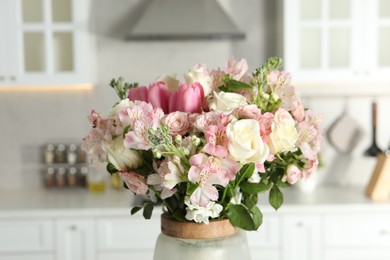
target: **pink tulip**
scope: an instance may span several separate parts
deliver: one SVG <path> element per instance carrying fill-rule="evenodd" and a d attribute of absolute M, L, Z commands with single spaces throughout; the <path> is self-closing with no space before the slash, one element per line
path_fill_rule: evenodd
<path fill-rule="evenodd" d="M 148 97 L 149 101 L 153 106 L 155 108 L 160 108 L 165 112 L 163 113 L 168 113 L 169 111 L 169 102 L 171 94 L 171 93 L 168 88 L 166 83 L 162 81 L 161 81 L 150 84 L 149 88 Z"/>
<path fill-rule="evenodd" d="M 129 100 L 134 101 L 136 100 L 148 102 L 148 88 L 144 86 L 140 86 L 142 87 L 132 88 L 130 88 L 129 91 L 128 96 Z"/>
<path fill-rule="evenodd" d="M 203 88 L 201 84 L 197 82 L 193 84 L 188 84 L 182 83 L 179 88 L 177 92 L 173 93 L 170 99 L 169 104 L 169 112 L 179 111 L 184 112 L 195 113 L 199 113 L 202 111 L 202 107 L 204 102 L 204 92 Z"/>

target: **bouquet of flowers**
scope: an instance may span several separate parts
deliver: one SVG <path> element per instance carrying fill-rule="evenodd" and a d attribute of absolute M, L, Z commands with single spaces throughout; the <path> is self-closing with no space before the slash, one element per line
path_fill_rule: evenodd
<path fill-rule="evenodd" d="M 262 67 L 249 74 L 246 60 L 235 61 L 231 58 L 223 68 L 211 70 L 201 63 L 184 74 L 184 81 L 180 82 L 175 76 L 169 75 L 161 76 L 147 87 L 126 83 L 121 78 L 111 81 L 110 85 L 117 93 L 120 99 L 112 108 L 108 115 L 104 116 L 94 111 L 88 116 L 93 128 L 84 139 L 84 148 L 87 152 L 92 163 L 103 163 L 111 174 L 118 173 L 127 188 L 136 194 L 145 195 L 148 199 L 143 205 L 132 208 L 132 214 L 142 209 L 145 218 L 150 218 L 155 204 L 160 203 L 171 218 L 181 221 L 194 221 L 200 223 L 208 223 L 210 219 L 228 218 L 233 225 L 245 230 L 257 230 L 262 222 L 262 215 L 258 205 L 258 193 L 269 192 L 269 202 L 276 210 L 284 203 L 281 188 L 288 187 L 303 178 L 309 178 L 318 166 L 318 154 L 320 149 L 321 135 L 319 128 L 320 117 L 304 107 L 290 82 L 290 74 L 280 70 L 282 59 L 274 57 L 267 60 Z"/>

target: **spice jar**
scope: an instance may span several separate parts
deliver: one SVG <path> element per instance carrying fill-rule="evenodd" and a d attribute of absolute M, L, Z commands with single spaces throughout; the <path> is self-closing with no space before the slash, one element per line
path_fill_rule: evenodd
<path fill-rule="evenodd" d="M 44 175 L 44 183 L 45 187 L 49 188 L 54 186 L 55 184 L 55 171 L 53 167 L 48 167 L 45 172 Z"/>
<path fill-rule="evenodd" d="M 87 179 L 88 171 L 89 173 L 88 167 L 84 166 L 80 168 L 79 181 L 78 179 L 79 186 L 84 187 L 88 186 L 87 185 Z"/>
<path fill-rule="evenodd" d="M 53 144 L 47 144 L 44 151 L 44 162 L 47 164 L 52 164 L 54 163 L 55 155 L 55 148 Z"/>
<path fill-rule="evenodd" d="M 68 171 L 67 178 L 67 183 L 69 187 L 76 187 L 77 185 L 77 168 L 75 167 L 70 167 Z"/>
<path fill-rule="evenodd" d="M 56 153 L 56 162 L 59 163 L 65 163 L 66 161 L 65 146 L 64 144 L 60 144 L 57 146 Z"/>
<path fill-rule="evenodd" d="M 62 167 L 61 167 L 57 169 L 56 180 L 56 185 L 59 187 L 64 187 L 66 183 L 65 181 L 66 175 L 65 177 L 66 173 L 66 169 Z"/>
<path fill-rule="evenodd" d="M 77 163 L 77 146 L 74 144 L 70 144 L 67 150 L 67 163 L 71 165 L 73 165 Z"/>

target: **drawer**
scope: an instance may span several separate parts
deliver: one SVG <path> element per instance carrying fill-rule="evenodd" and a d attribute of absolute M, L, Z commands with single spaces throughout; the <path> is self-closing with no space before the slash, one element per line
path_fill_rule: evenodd
<path fill-rule="evenodd" d="M 326 246 L 390 246 L 390 216 L 369 214 L 343 214 L 341 215 L 330 215 L 326 217 L 324 222 L 325 242 Z"/>
<path fill-rule="evenodd" d="M 251 248 L 275 248 L 279 246 L 279 219 L 277 216 L 263 215 L 263 222 L 258 231 L 248 231 L 247 234 L 248 243 Z"/>
<path fill-rule="evenodd" d="M 0 253 L 4 252 L 29 251 L 46 251 L 53 250 L 53 224 L 51 220 L 47 219 L 39 219 L 29 220 L 0 220 Z"/>
<path fill-rule="evenodd" d="M 127 217 L 113 218 L 100 218 L 97 223 L 98 227 L 98 246 L 100 250 L 132 249 L 142 250 L 143 249 L 153 249 L 158 236 L 160 233 L 160 220 L 159 216 L 154 216 L 151 220 L 146 220 L 142 218 L 131 216 Z"/>
<path fill-rule="evenodd" d="M 8 255 L 0 255 L 0 260 L 39 260 L 53 260 L 55 259 L 54 255 L 48 254 L 33 254 L 35 255 L 30 254 L 26 254 L 10 255 L 6 254 Z"/>

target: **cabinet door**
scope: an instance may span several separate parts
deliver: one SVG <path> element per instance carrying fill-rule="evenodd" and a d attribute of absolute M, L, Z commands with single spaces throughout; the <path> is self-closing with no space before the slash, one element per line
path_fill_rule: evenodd
<path fill-rule="evenodd" d="M 342 249 L 336 250 L 330 249 L 332 250 L 326 250 L 325 255 L 325 260 L 368 260 L 366 259 L 373 260 L 386 260 L 390 259 L 390 249 L 386 248 L 375 248 L 367 249 L 355 248 L 353 249 Z"/>
<path fill-rule="evenodd" d="M 29 253 L 31 254 L 26 254 L 8 255 L 0 255 L 0 260 L 27 260 L 25 259 L 32 260 L 53 260 L 55 259 L 53 255 L 47 254 L 33 254 Z"/>
<path fill-rule="evenodd" d="M 322 242 L 321 217 L 312 215 L 313 216 L 291 215 L 287 214 L 282 217 L 282 259 L 285 260 L 314 260 L 312 259 L 321 260 L 322 258 Z"/>
<path fill-rule="evenodd" d="M 96 245 L 95 236 L 95 227 L 93 219 L 62 219 L 57 221 L 56 226 L 56 252 L 57 260 L 95 260 L 96 250 L 95 243 Z"/>
<path fill-rule="evenodd" d="M 10 14 L 7 19 L 7 27 L 11 28 L 7 31 L 6 38 L 8 42 L 8 60 L 9 76 L 4 84 L 15 86 L 21 85 L 25 86 L 32 85 L 64 85 L 85 83 L 89 81 L 89 76 L 87 72 L 87 61 L 89 60 L 87 43 L 88 37 L 87 25 L 88 13 L 88 1 L 62 0 L 1 0 L 8 2 L 7 12 Z"/>
<path fill-rule="evenodd" d="M 388 72 L 390 68 L 390 2 L 387 0 L 365 0 L 365 5 L 366 17 L 370 22 L 366 24 L 366 36 L 363 40 L 366 47 L 366 61 L 367 71 L 372 77 L 388 78 Z"/>
<path fill-rule="evenodd" d="M 97 259 L 100 260 L 128 260 L 133 259 L 152 260 L 153 258 L 153 250 L 149 250 L 145 251 L 141 250 L 139 251 L 135 250 L 131 250 L 131 251 L 118 252 L 114 252 L 108 253 L 107 252 L 99 254 Z"/>

